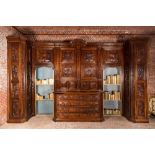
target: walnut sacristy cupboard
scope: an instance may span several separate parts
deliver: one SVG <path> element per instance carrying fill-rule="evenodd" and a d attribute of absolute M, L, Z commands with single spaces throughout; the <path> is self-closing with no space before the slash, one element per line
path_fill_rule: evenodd
<path fill-rule="evenodd" d="M 147 79 L 146 75 L 147 61 L 147 39 L 138 38 L 124 42 L 112 43 L 99 42 L 93 43 L 86 42 L 83 40 L 75 40 L 60 42 L 30 42 L 23 39 L 11 36 L 7 37 L 8 51 L 8 122 L 24 122 L 36 114 L 36 104 L 37 102 L 39 107 L 47 104 L 46 109 L 52 102 L 54 105 L 53 109 L 54 117 L 54 121 L 103 121 L 105 115 L 122 115 L 132 122 L 148 122 L 147 99 Z M 39 67 L 40 69 L 47 68 L 48 71 L 44 71 L 44 74 L 51 72 L 51 76 L 47 74 L 47 79 L 41 74 L 37 72 Z M 47 95 L 41 96 L 42 91 L 41 87 L 47 90 Z M 50 100 L 45 104 L 41 104 L 45 100 Z M 35 79 L 38 75 L 40 79 Z M 52 73 L 49 69 L 53 69 Z M 38 85 L 45 85 L 39 87 Z M 40 108 L 38 111 L 42 112 Z M 42 81 L 40 77 L 43 77 Z"/>

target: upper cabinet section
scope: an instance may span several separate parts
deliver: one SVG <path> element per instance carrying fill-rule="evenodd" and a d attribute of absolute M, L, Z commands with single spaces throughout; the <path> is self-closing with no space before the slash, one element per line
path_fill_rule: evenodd
<path fill-rule="evenodd" d="M 123 64 L 123 44 L 121 43 L 106 43 L 108 44 L 104 44 L 103 51 L 104 49 L 103 56 L 103 61 L 104 65 L 119 66 Z"/>
<path fill-rule="evenodd" d="M 53 53 L 53 48 L 54 48 L 51 44 L 45 43 L 47 44 L 39 43 L 35 43 L 33 47 L 33 62 L 35 59 L 35 65 L 51 65 L 51 64 L 53 65 L 54 56 Z"/>
<path fill-rule="evenodd" d="M 55 74 L 55 91 L 80 91 L 78 90 L 86 91 L 90 90 L 91 91 L 95 91 L 102 90 L 102 74 L 103 66 L 104 64 L 109 65 L 118 65 L 122 64 L 123 59 L 122 56 L 123 44 L 119 43 L 86 43 L 85 41 L 81 40 L 74 40 L 72 41 L 55 43 L 47 42 L 37 42 L 34 44 L 33 53 L 33 60 L 35 60 L 34 67 L 42 65 L 53 66 Z"/>

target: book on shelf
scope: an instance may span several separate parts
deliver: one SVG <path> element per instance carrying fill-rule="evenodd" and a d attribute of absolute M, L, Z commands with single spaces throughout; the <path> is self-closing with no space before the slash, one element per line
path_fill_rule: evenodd
<path fill-rule="evenodd" d="M 43 100 L 44 98 L 45 97 L 37 94 L 36 95 L 36 100 Z M 54 94 L 52 93 L 47 96 L 49 97 L 45 99 L 55 100 L 54 99 Z"/>
<path fill-rule="evenodd" d="M 44 79 L 46 80 L 42 80 L 42 84 L 45 85 L 43 84 L 48 84 L 48 79 Z"/>
<path fill-rule="evenodd" d="M 120 109 L 104 109 L 104 114 L 109 115 L 120 115 L 121 113 Z"/>
<path fill-rule="evenodd" d="M 105 100 L 121 100 L 121 97 L 120 92 L 114 91 L 111 92 L 105 91 L 103 96 Z"/>
<path fill-rule="evenodd" d="M 43 100 L 43 96 L 36 94 L 36 100 Z"/>
<path fill-rule="evenodd" d="M 41 84 L 41 80 L 36 80 L 36 84 L 38 85 Z"/>
<path fill-rule="evenodd" d="M 50 85 L 54 85 L 54 79 L 51 78 L 51 79 L 37 80 L 36 79 L 36 84 L 39 85 L 44 85 L 49 84 Z"/>
<path fill-rule="evenodd" d="M 116 78 L 117 84 L 120 84 L 120 75 L 118 74 L 117 73 Z"/>
<path fill-rule="evenodd" d="M 103 80 L 103 83 L 106 84 L 120 84 L 120 75 L 118 74 L 114 74 L 116 75 L 108 75 L 107 74 L 106 79 Z"/>
<path fill-rule="evenodd" d="M 53 85 L 54 85 L 54 79 L 48 79 L 48 84 Z"/>
<path fill-rule="evenodd" d="M 50 95 L 49 93 L 49 98 L 52 100 L 54 100 L 54 94 L 52 92 Z"/>

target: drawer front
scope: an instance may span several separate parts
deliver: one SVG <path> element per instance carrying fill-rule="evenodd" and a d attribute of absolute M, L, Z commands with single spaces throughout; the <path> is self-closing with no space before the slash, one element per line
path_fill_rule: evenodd
<path fill-rule="evenodd" d="M 87 102 L 95 102 L 100 100 L 100 95 L 98 94 L 80 94 L 82 93 L 78 94 L 74 93 L 75 94 L 71 94 L 65 93 L 67 94 L 58 94 L 54 95 L 56 96 L 56 101 L 65 101 L 65 100 L 69 101 L 69 100 L 73 102 L 76 101 L 78 105 L 79 102 L 84 102 L 82 101 Z"/>
<path fill-rule="evenodd" d="M 96 118 L 100 118 L 100 113 L 92 113 L 88 114 L 82 113 L 58 113 L 57 116 L 58 120 L 72 121 L 85 120 L 90 121 L 88 120 L 92 121 L 90 120 L 95 120 Z"/>
<path fill-rule="evenodd" d="M 57 112 L 67 112 L 71 113 L 69 112 L 74 113 L 79 113 L 77 112 L 82 113 L 92 113 L 97 112 L 98 113 L 100 109 L 100 107 L 95 105 L 93 106 L 88 106 L 90 105 L 84 106 L 66 106 L 58 105 L 57 108 Z"/>

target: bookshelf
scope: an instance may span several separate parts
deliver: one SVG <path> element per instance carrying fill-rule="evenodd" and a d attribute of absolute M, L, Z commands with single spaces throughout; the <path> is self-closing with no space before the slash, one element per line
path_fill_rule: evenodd
<path fill-rule="evenodd" d="M 54 79 L 54 70 L 52 68 L 48 67 L 40 67 L 36 69 L 35 87 L 35 108 L 36 114 L 52 114 L 54 111 Z"/>
<path fill-rule="evenodd" d="M 106 66 L 103 71 L 103 99 L 104 115 L 118 115 L 118 116 L 122 114 L 122 92 L 121 75 L 121 67 L 116 67 Z"/>

